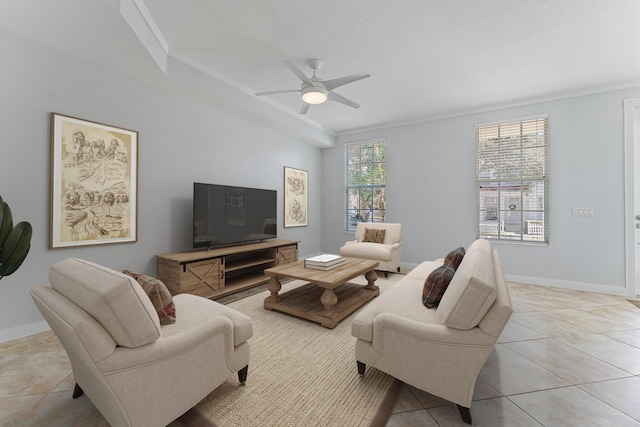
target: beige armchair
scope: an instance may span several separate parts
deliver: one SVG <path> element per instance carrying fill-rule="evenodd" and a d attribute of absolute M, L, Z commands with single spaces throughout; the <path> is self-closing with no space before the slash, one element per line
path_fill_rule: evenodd
<path fill-rule="evenodd" d="M 383 271 L 387 277 L 389 272 L 399 272 L 401 259 L 402 247 L 402 225 L 399 223 L 375 223 L 359 222 L 356 227 L 355 240 L 347 241 L 340 249 L 341 256 L 379 261 L 379 265 L 378 270 Z M 382 242 L 375 242 L 367 241 L 367 230 L 384 230 L 384 238 Z"/>
<path fill-rule="evenodd" d="M 36 305 L 64 347 L 70 359 L 76 384 L 73 397 L 78 397 L 84 392 L 109 423 L 114 426 L 165 426 L 195 405 L 237 371 L 240 382 L 244 383 L 248 371 L 249 349 L 247 341 L 253 334 L 253 326 L 250 318 L 230 308 L 210 300 L 192 295 L 184 294 L 173 296 L 177 315 L 175 323 L 161 325 L 157 314 L 149 298 L 138 283 L 128 276 L 90 262 L 70 258 L 53 265 L 49 271 L 49 279 L 52 287 L 36 287 L 29 291 Z"/>
<path fill-rule="evenodd" d="M 419 389 L 457 404 L 464 421 L 470 424 L 472 419 L 470 409 L 476 381 L 480 371 L 512 313 L 512 306 L 506 282 L 498 254 L 487 240 L 479 239 L 470 246 L 436 307 L 428 308 L 423 304 L 425 284 L 433 271 L 443 266 L 443 260 L 422 262 L 401 280 L 370 303 L 356 315 L 352 323 L 352 334 L 356 339 L 355 350 L 358 372 L 364 375 L 367 365 L 375 368 Z"/>

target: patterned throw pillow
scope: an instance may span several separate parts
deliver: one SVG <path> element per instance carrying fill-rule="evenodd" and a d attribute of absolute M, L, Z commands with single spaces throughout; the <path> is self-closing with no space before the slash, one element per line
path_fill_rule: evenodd
<path fill-rule="evenodd" d="M 444 265 L 448 265 L 452 267 L 455 271 L 462 261 L 465 254 L 465 250 L 464 247 L 458 247 L 445 256 Z"/>
<path fill-rule="evenodd" d="M 443 265 L 436 269 L 430 274 L 425 282 L 423 289 L 422 300 L 424 305 L 429 308 L 432 308 L 438 305 L 456 271 L 450 265 Z"/>
<path fill-rule="evenodd" d="M 384 243 L 385 234 L 386 230 L 384 229 L 373 229 L 365 228 L 364 239 L 363 237 L 363 242 Z"/>
<path fill-rule="evenodd" d="M 159 317 L 160 324 L 172 324 L 176 322 L 176 309 L 171 295 L 165 284 L 161 281 L 148 275 L 141 274 L 125 269 L 123 273 L 128 275 L 135 279 L 141 286 L 150 299 Z"/>

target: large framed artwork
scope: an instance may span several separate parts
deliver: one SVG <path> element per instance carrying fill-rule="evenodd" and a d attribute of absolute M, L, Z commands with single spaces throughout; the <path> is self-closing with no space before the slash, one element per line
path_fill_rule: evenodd
<path fill-rule="evenodd" d="M 308 180 L 308 172 L 306 171 L 284 166 L 284 227 L 290 227 L 307 226 Z"/>
<path fill-rule="evenodd" d="M 138 132 L 58 114 L 51 112 L 50 248 L 129 242 L 135 242 L 137 238 L 137 160 Z"/>

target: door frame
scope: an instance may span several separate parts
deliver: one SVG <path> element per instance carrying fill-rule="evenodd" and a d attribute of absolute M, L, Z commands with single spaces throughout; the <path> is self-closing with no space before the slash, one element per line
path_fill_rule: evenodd
<path fill-rule="evenodd" d="M 636 296 L 640 292 L 639 285 L 636 281 L 636 250 L 640 250 L 637 246 L 635 240 L 635 174 L 640 174 L 640 170 L 635 170 L 634 163 L 635 165 L 634 157 L 635 155 L 634 142 L 636 135 L 640 135 L 640 123 L 635 123 L 635 110 L 640 111 L 640 98 L 624 99 L 624 165 L 625 187 L 625 257 L 625 284 L 627 295 L 632 296 Z"/>

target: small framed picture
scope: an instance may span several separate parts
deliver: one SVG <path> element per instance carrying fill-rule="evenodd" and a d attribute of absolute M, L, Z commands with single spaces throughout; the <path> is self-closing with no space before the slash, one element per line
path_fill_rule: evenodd
<path fill-rule="evenodd" d="M 307 211 L 308 195 L 308 172 L 306 171 L 284 166 L 284 227 L 296 227 L 308 225 Z"/>

